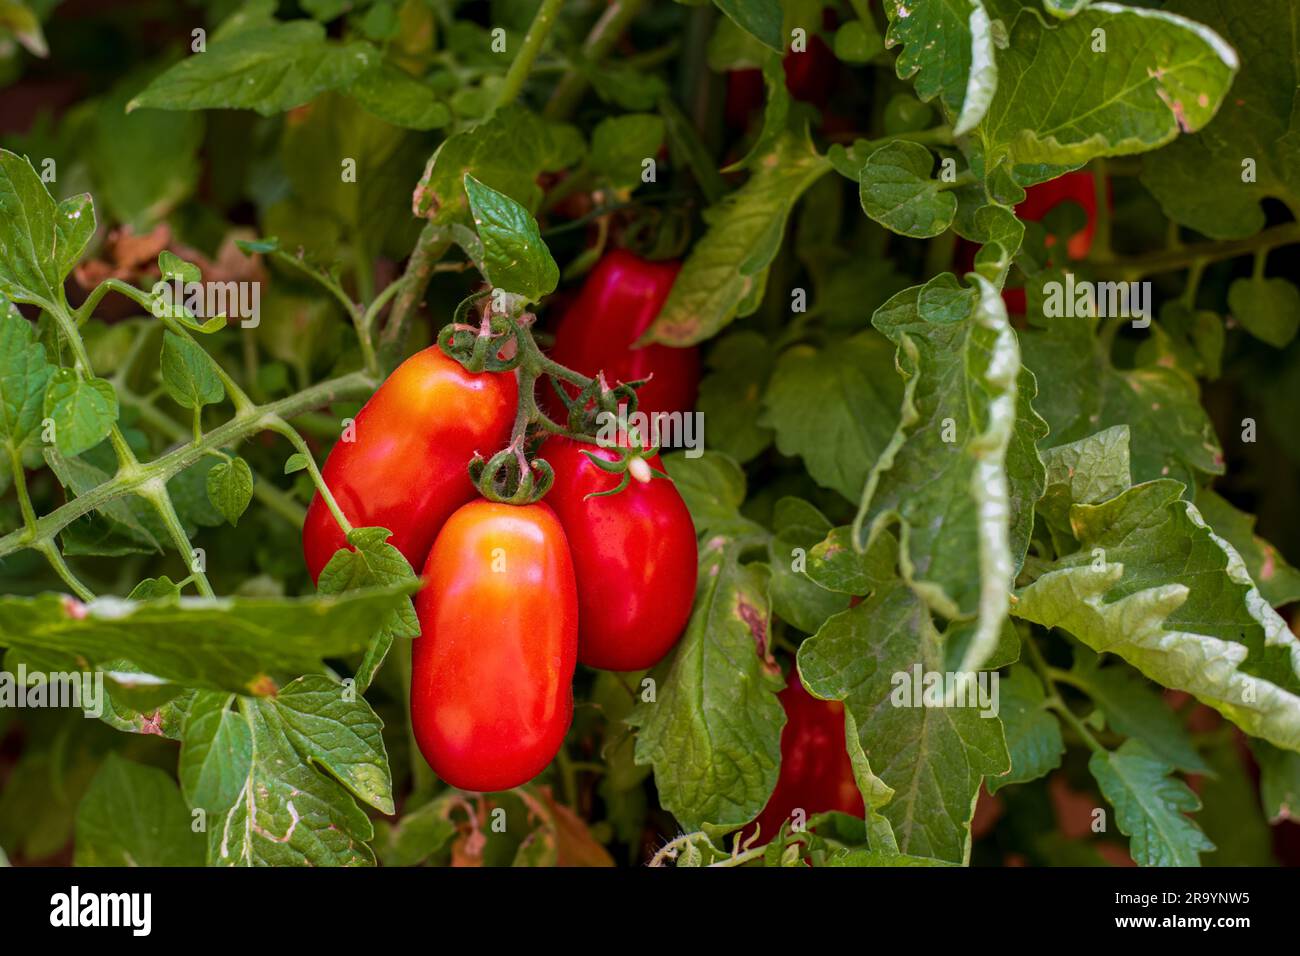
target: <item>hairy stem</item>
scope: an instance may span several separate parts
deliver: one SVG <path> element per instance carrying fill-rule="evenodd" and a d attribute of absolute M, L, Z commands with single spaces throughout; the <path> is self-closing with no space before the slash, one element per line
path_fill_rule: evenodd
<path fill-rule="evenodd" d="M 587 65 L 597 65 L 606 57 L 641 10 L 646 0 L 614 0 L 599 17 L 591 29 L 583 44 L 581 56 Z M 588 80 L 584 73 L 577 69 L 570 69 L 557 85 L 545 108 L 544 115 L 552 119 L 565 119 L 571 114 L 588 87 Z"/>
<path fill-rule="evenodd" d="M 543 0 L 505 77 L 494 106 L 499 109 L 511 103 L 517 98 L 540 51 L 556 22 L 564 0 Z"/>

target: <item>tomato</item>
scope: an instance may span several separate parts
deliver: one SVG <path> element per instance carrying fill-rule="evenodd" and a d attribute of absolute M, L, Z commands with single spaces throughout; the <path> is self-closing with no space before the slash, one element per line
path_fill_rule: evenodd
<path fill-rule="evenodd" d="M 586 279 L 578 296 L 566 310 L 556 330 L 556 342 L 550 353 L 554 360 L 591 378 L 603 370 L 609 385 L 652 377 L 638 392 L 638 411 L 687 412 L 694 406 L 700 374 L 698 348 L 674 348 L 658 344 L 632 349 L 632 343 L 646 330 L 662 308 L 680 268 L 680 262 L 650 262 L 622 249 L 606 253 Z M 542 401 L 557 416 L 562 407 L 548 382 L 542 382 Z"/>
<path fill-rule="evenodd" d="M 782 60 L 786 88 L 794 99 L 809 103 L 824 110 L 838 81 L 839 62 L 829 45 L 817 33 L 809 36 L 806 50 L 801 53 L 788 50 Z M 725 111 L 725 121 L 730 128 L 740 130 L 747 129 L 753 113 L 763 107 L 765 99 L 763 76 L 761 69 L 751 68 L 728 71 Z"/>
<path fill-rule="evenodd" d="M 353 441 L 340 440 L 331 452 L 321 473 L 343 513 L 355 527 L 384 527 L 393 532 L 390 541 L 415 568 L 420 568 L 439 529 L 449 514 L 476 494 L 466 468 L 475 451 L 488 456 L 508 443 L 517 401 L 517 383 L 514 373 L 472 374 L 434 346 L 412 355 L 391 374 L 356 416 Z M 303 545 L 309 572 L 315 582 L 332 555 L 347 542 L 322 498 L 317 494 L 309 507 L 303 531 Z"/>
<path fill-rule="evenodd" d="M 847 752 L 843 704 L 835 701 L 823 701 L 807 693 L 795 669 L 789 676 L 787 687 L 778 695 L 788 718 L 781 737 L 782 762 L 777 784 L 771 797 L 756 821 L 761 828 L 760 839 L 766 842 L 775 837 L 783 822 L 791 822 L 794 811 L 801 808 L 807 818 L 819 812 L 838 811 L 861 818 L 865 816 L 865 804 L 856 783 L 851 762 Z"/>
<path fill-rule="evenodd" d="M 615 450 L 577 443 L 559 436 L 549 439 L 538 453 L 555 471 L 555 482 L 546 499 L 554 508 L 564 528 L 573 557 L 579 601 L 579 661 L 588 666 L 620 671 L 649 668 L 663 658 L 682 634 L 692 609 L 697 573 L 697 545 L 693 521 L 675 485 L 670 480 L 630 478 L 625 489 L 609 497 L 585 497 L 617 487 L 620 477 L 601 470 L 584 453 L 585 449 L 610 462 L 619 460 Z M 662 472 L 662 464 L 656 456 L 639 460 Z"/>
<path fill-rule="evenodd" d="M 415 600 L 421 631 L 412 649 L 411 716 L 416 743 L 432 768 L 447 783 L 464 790 L 497 791 L 521 785 L 540 773 L 557 754 L 571 722 L 573 708 L 571 683 L 577 661 L 578 608 L 573 565 L 563 529 L 554 512 L 544 503 L 516 506 L 479 499 L 461 507 L 447 520 L 430 551 L 423 573 L 425 585 Z"/>

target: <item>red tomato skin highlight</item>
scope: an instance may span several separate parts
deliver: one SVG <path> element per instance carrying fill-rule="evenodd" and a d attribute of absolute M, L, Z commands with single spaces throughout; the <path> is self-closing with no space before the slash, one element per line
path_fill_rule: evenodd
<path fill-rule="evenodd" d="M 803 687 L 796 669 L 789 674 L 787 686 L 778 696 L 786 712 L 787 720 L 781 739 L 782 762 L 778 782 L 767 804 L 755 822 L 761 827 L 760 839 L 765 842 L 774 838 L 783 823 L 792 822 L 791 815 L 798 807 L 808 816 L 825 811 L 839 811 L 860 818 L 865 817 L 865 805 L 855 780 L 851 761 L 847 753 L 843 703 L 836 701 L 824 701 L 814 697 Z M 747 827 L 746 837 L 754 831 Z"/>
<path fill-rule="evenodd" d="M 478 499 L 461 507 L 447 520 L 431 550 L 423 574 L 425 585 L 415 600 L 422 632 L 413 645 L 411 700 L 412 727 L 419 749 L 438 776 L 455 788 L 485 792 L 505 790 L 525 783 L 544 770 L 560 749 L 573 714 L 572 680 L 576 663 L 578 612 L 573 567 L 563 529 L 553 511 L 543 503 L 515 506 Z"/>
<path fill-rule="evenodd" d="M 638 411 L 688 412 L 693 408 L 700 378 L 700 361 L 697 347 L 677 348 L 656 344 L 635 349 L 631 347 L 661 311 L 681 267 L 679 262 L 652 262 L 620 248 L 606 253 L 587 277 L 576 299 L 567 307 L 556 329 L 556 341 L 549 353 L 554 360 L 591 378 L 603 370 L 608 385 L 654 376 L 638 393 Z M 555 415 L 563 410 L 549 383 L 543 383 L 540 398 Z"/>
<path fill-rule="evenodd" d="M 617 671 L 648 669 L 664 657 L 682 635 L 691 613 L 696 585 L 698 558 L 695 527 L 681 495 L 671 481 L 656 477 L 645 483 L 632 479 L 619 494 L 590 498 L 586 495 L 616 488 L 620 477 L 602 471 L 583 454 L 586 449 L 608 461 L 618 460 L 615 451 L 556 437 L 547 440 L 539 453 L 555 471 L 555 482 L 547 497 L 564 527 L 573 558 L 578 591 L 579 623 L 578 660 L 586 666 Z M 664 471 L 658 457 L 645 459 L 654 470 Z"/>
<path fill-rule="evenodd" d="M 476 495 L 466 468 L 475 451 L 490 455 L 508 443 L 517 400 L 517 381 L 514 373 L 470 373 L 434 346 L 412 355 L 393 372 L 355 417 L 355 442 L 339 441 L 329 454 L 321 473 L 344 514 L 354 527 L 384 527 L 393 532 L 390 541 L 416 570 L 421 567 L 439 529 L 450 513 Z M 347 541 L 319 493 L 310 503 L 303 531 L 304 556 L 313 581 L 317 581 L 324 565 Z"/>

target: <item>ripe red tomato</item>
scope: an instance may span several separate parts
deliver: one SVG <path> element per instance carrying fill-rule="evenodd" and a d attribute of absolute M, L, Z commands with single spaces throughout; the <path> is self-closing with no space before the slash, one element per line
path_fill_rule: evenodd
<path fill-rule="evenodd" d="M 606 497 L 585 497 L 617 487 L 620 477 L 601 470 L 583 453 L 585 449 L 610 462 L 619 458 L 614 450 L 579 443 L 557 436 L 547 440 L 539 453 L 555 471 L 555 482 L 546 499 L 552 505 L 565 530 L 573 558 L 578 590 L 579 614 L 578 660 L 588 666 L 619 671 L 649 668 L 662 659 L 680 637 L 691 612 L 697 576 L 697 547 L 694 525 L 683 500 L 672 481 L 656 478 L 644 482 L 633 477 L 623 491 Z M 657 455 L 646 460 L 651 468 L 663 471 Z"/>
<path fill-rule="evenodd" d="M 399 366 L 358 413 L 354 425 L 355 441 L 340 440 L 331 452 L 321 473 L 347 519 L 356 527 L 385 527 L 393 532 L 390 541 L 418 570 L 446 516 L 476 494 L 466 468 L 475 451 L 489 455 L 508 443 L 517 401 L 517 382 L 514 373 L 470 373 L 434 346 L 415 354 Z M 303 545 L 308 568 L 314 582 L 332 555 L 347 542 L 319 493 L 310 504 L 303 530 Z"/>
<path fill-rule="evenodd" d="M 462 506 L 447 520 L 430 551 L 416 605 L 421 631 L 413 647 L 411 698 L 412 727 L 419 749 L 435 772 L 450 785 L 467 791 L 498 791 L 521 785 L 539 774 L 557 754 L 573 717 L 572 687 L 578 636 L 578 608 L 573 566 L 560 521 L 545 503 L 517 506 L 477 500 Z"/>
<path fill-rule="evenodd" d="M 843 703 L 814 698 L 802 685 L 796 669 L 788 677 L 787 687 L 778 695 L 788 718 L 781 737 L 782 760 L 778 782 L 771 797 L 756 821 L 761 828 L 760 839 L 766 842 L 775 837 L 782 823 L 791 822 L 795 809 L 802 809 L 806 816 L 828 811 L 840 811 L 860 818 L 865 816 L 865 804 L 856 783 L 850 758 L 847 754 Z"/>
<path fill-rule="evenodd" d="M 554 360 L 591 378 L 603 369 L 608 385 L 654 376 L 638 393 L 638 411 L 687 412 L 694 406 L 700 374 L 698 348 L 674 348 L 658 344 L 632 349 L 632 343 L 646 330 L 662 308 L 680 268 L 680 262 L 651 262 L 622 249 L 607 252 L 585 280 L 581 292 L 566 310 L 556 330 L 556 342 L 550 353 Z M 549 383 L 543 383 L 542 401 L 557 416 L 563 408 Z"/>

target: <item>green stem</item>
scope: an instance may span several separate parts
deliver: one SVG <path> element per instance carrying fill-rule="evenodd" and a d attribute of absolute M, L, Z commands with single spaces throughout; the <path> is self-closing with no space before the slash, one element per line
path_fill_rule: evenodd
<path fill-rule="evenodd" d="M 165 479 L 153 478 L 139 489 L 138 494 L 152 504 L 166 527 L 175 547 L 180 552 L 190 571 L 197 589 L 202 596 L 211 598 L 215 596 L 204 569 L 195 567 L 193 561 L 194 549 L 167 491 Z"/>
<path fill-rule="evenodd" d="M 286 418 L 340 399 L 369 395 L 379 384 L 365 372 L 355 372 L 318 384 L 297 394 L 238 413 L 235 417 L 204 435 L 202 442 L 191 442 L 146 464 L 120 468 L 116 475 L 37 520 L 35 528 L 23 528 L 0 537 L 0 558 L 23 548 L 35 548 L 52 539 L 73 521 L 126 494 L 137 493 L 153 481 L 165 481 L 196 462 L 215 449 L 235 445 L 250 435 L 266 429 L 268 418 Z"/>
<path fill-rule="evenodd" d="M 1097 263 L 1097 271 L 1100 278 L 1116 278 L 1126 280 L 1137 280 L 1152 275 L 1181 270 L 1200 260 L 1207 264 L 1300 242 L 1300 223 L 1292 222 L 1266 229 L 1252 236 L 1241 239 L 1190 244 L 1143 255 L 1134 256 L 1112 263 Z"/>
<path fill-rule="evenodd" d="M 392 369 L 398 364 L 411 321 L 421 302 L 436 265 L 451 244 L 443 237 L 443 230 L 432 222 L 425 225 L 400 280 L 401 287 L 379 337 L 379 357 L 382 369 Z"/>
<path fill-rule="evenodd" d="M 350 533 L 353 529 L 324 480 L 309 447 L 298 431 L 278 416 L 269 415 L 264 418 L 264 424 L 267 429 L 280 434 L 289 440 L 297 452 L 301 454 L 306 461 L 308 470 L 319 493 L 345 536 Z"/>
<path fill-rule="evenodd" d="M 580 55 L 585 64 L 594 66 L 603 61 L 643 7 L 645 0 L 613 0 L 598 18 L 584 41 Z M 572 113 L 588 87 L 587 77 L 581 71 L 571 68 L 557 85 L 545 108 L 544 115 L 551 119 L 565 119 Z"/>
<path fill-rule="evenodd" d="M 1057 689 L 1053 668 L 1049 667 L 1038 646 L 1031 634 L 1025 634 L 1024 645 L 1028 650 L 1032 665 L 1042 679 L 1048 691 L 1045 703 L 1070 725 L 1090 749 L 1097 753 L 1105 753 L 1106 749 L 1096 738 L 1087 727 L 1067 705 Z"/>
<path fill-rule="evenodd" d="M 412 778 L 412 796 L 417 797 L 432 793 L 437 780 L 430 767 L 424 758 L 416 740 L 410 717 L 411 710 L 412 659 L 414 640 L 401 640 L 396 650 L 397 661 L 399 672 L 399 682 L 403 690 L 406 719 L 406 731 L 409 754 L 409 766 Z"/>
<path fill-rule="evenodd" d="M 496 99 L 495 108 L 499 109 L 513 102 L 519 95 L 535 60 L 556 22 L 564 0 L 543 0 L 505 77 Z"/>

